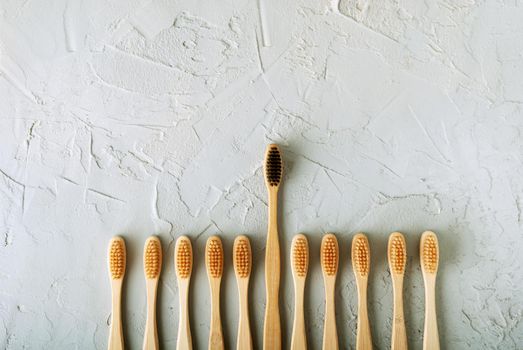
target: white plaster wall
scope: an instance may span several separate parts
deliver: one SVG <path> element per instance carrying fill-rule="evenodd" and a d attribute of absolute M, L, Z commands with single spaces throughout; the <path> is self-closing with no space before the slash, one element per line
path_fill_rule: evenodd
<path fill-rule="evenodd" d="M 523 2 L 515 1 L 322 0 L 201 0 L 33 1 L 5 0 L 0 2 L 0 346 L 5 349 L 105 349 L 110 315 L 109 283 L 106 268 L 106 246 L 111 235 L 122 234 L 127 240 L 129 261 L 125 294 L 125 334 L 129 349 L 140 349 L 145 320 L 145 295 L 142 267 L 142 246 L 148 234 L 159 234 L 165 249 L 165 262 L 160 289 L 159 317 L 161 342 L 166 349 L 175 349 L 177 321 L 177 288 L 172 264 L 174 241 L 180 233 L 192 237 L 196 255 L 192 297 L 192 328 L 196 347 L 206 348 L 209 323 L 208 289 L 202 254 L 207 236 L 220 233 L 230 258 L 233 238 L 242 232 L 252 239 L 255 260 L 251 293 L 254 340 L 261 347 L 264 300 L 263 261 L 266 224 L 266 194 L 261 169 L 265 144 L 275 142 L 282 144 L 286 169 L 282 198 L 281 244 L 284 255 L 281 297 L 285 346 L 290 342 L 293 296 L 288 260 L 289 243 L 294 233 L 303 232 L 310 238 L 312 257 L 306 304 L 310 347 L 320 349 L 323 317 L 323 293 L 318 251 L 322 232 L 337 232 L 343 254 L 337 294 L 339 344 L 346 349 L 355 347 L 356 304 L 355 285 L 348 256 L 352 235 L 360 230 L 369 234 L 372 252 L 369 304 L 375 348 L 389 347 L 391 322 L 391 286 L 386 261 L 387 234 L 397 229 L 407 235 L 409 257 L 405 290 L 409 344 L 414 349 L 421 348 L 423 323 L 423 288 L 417 254 L 419 234 L 429 228 L 440 234 L 441 254 L 438 296 L 440 334 L 443 349 L 518 349 L 523 345 L 522 240 L 523 212 Z M 223 282 L 223 322 L 228 347 L 233 348 L 237 324 L 236 285 L 229 257 Z"/>

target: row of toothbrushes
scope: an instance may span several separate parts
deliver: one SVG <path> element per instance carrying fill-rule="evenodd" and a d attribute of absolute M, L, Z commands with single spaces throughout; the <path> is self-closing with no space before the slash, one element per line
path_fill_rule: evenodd
<path fill-rule="evenodd" d="M 125 276 L 127 256 L 125 242 L 122 237 L 116 236 L 111 239 L 108 250 L 108 262 L 111 281 L 112 301 L 111 325 L 108 346 L 108 350 L 117 350 L 124 349 L 124 341 L 122 328 L 121 301 L 123 281 Z M 159 349 L 156 315 L 156 307 L 157 289 L 162 267 L 162 249 L 160 240 L 154 236 L 150 236 L 145 243 L 143 261 L 147 295 L 147 316 L 144 337 L 143 349 Z M 174 261 L 179 293 L 179 325 L 177 343 L 177 349 L 192 349 L 192 340 L 189 319 L 188 305 L 189 285 L 192 272 L 193 260 L 193 251 L 191 243 L 188 237 L 182 236 L 177 239 L 175 250 L 175 257 Z M 224 349 L 224 344 L 221 324 L 220 307 L 220 286 L 223 273 L 224 257 L 221 239 L 217 236 L 212 236 L 207 240 L 205 258 L 211 294 L 211 320 L 209 342 L 209 349 Z M 235 239 L 233 260 L 238 283 L 238 288 L 240 296 L 240 315 L 238 339 L 238 349 L 252 349 L 252 342 L 250 332 L 248 309 L 248 284 L 251 271 L 252 259 L 250 241 L 246 236 L 240 235 Z"/>
<path fill-rule="evenodd" d="M 425 322 L 423 344 L 423 349 L 428 350 L 439 349 L 439 340 L 436 317 L 435 294 L 435 285 L 439 256 L 437 236 L 432 231 L 425 231 L 421 237 L 420 248 L 420 261 L 425 287 Z M 393 315 L 391 343 L 391 350 L 404 350 L 408 348 L 403 309 L 403 280 L 405 272 L 407 257 L 405 238 L 400 232 L 394 232 L 389 237 L 387 253 L 393 288 Z M 356 349 L 361 350 L 372 349 L 372 341 L 367 310 L 367 288 L 370 269 L 370 247 L 367 237 L 361 233 L 357 233 L 352 240 L 351 258 L 353 270 L 355 275 L 358 295 L 358 308 Z M 330 233 L 323 236 L 320 251 L 320 260 L 324 279 L 325 297 L 325 307 L 323 345 L 323 349 L 338 349 L 338 340 L 335 313 L 335 300 L 334 293 L 339 261 L 339 246 L 335 235 Z M 305 281 L 307 276 L 309 256 L 307 239 L 304 235 L 300 234 L 294 237 L 291 248 L 292 271 L 294 280 L 295 309 L 293 331 L 291 342 L 291 350 L 307 349 L 304 312 L 303 310 Z"/>
<path fill-rule="evenodd" d="M 403 311 L 403 302 L 402 289 L 407 258 L 405 239 L 401 233 L 395 232 L 390 235 L 388 245 L 388 260 L 393 285 L 394 303 L 391 344 L 391 349 L 407 349 L 407 342 Z M 290 256 L 294 284 L 295 306 L 291 350 L 307 349 L 307 342 L 304 312 L 304 296 L 305 284 L 309 266 L 309 247 L 307 237 L 299 233 L 292 240 Z M 325 309 L 323 349 L 338 349 L 338 340 L 335 316 L 335 301 L 334 294 L 339 262 L 339 248 L 336 236 L 330 233 L 323 236 L 320 251 L 320 260 L 324 279 L 325 295 Z M 439 349 L 435 307 L 435 281 L 438 264 L 438 250 L 437 237 L 433 232 L 427 231 L 422 235 L 420 247 L 420 259 L 425 285 L 426 306 L 424 338 L 424 349 Z M 368 240 L 364 234 L 358 233 L 353 237 L 351 253 L 352 264 L 357 283 L 358 299 L 357 349 L 372 349 L 371 333 L 367 313 L 367 286 L 370 269 L 370 248 Z M 250 241 L 246 236 L 240 235 L 234 240 L 233 255 L 233 264 L 237 280 L 239 297 L 239 313 L 237 349 L 253 349 L 248 308 L 248 294 L 249 280 L 252 268 L 252 257 Z M 156 321 L 156 293 L 162 266 L 162 250 L 160 240 L 152 235 L 145 243 L 143 260 L 147 294 L 147 317 L 144 338 L 143 349 L 159 349 Z M 188 292 L 193 262 L 193 252 L 191 242 L 187 236 L 180 236 L 176 243 L 174 260 L 179 292 L 179 323 L 177 349 L 192 349 L 192 343 L 188 307 Z M 205 259 L 211 294 L 211 321 L 209 339 L 209 349 L 224 349 L 224 344 L 221 326 L 220 305 L 220 286 L 224 265 L 223 243 L 217 235 L 207 239 Z M 109 344 L 109 349 L 123 349 L 123 339 L 120 306 L 123 279 L 125 275 L 126 259 L 125 241 L 120 237 L 116 237 L 111 240 L 109 247 L 109 268 L 112 284 L 112 317 Z"/>

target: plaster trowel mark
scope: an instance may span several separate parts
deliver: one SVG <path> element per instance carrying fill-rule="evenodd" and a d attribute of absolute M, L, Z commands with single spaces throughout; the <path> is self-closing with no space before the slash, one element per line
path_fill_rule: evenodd
<path fill-rule="evenodd" d="M 445 155 L 437 145 L 435 141 L 426 128 L 420 120 L 410 105 L 408 108 L 412 116 L 420 127 L 427 138 L 428 138 L 432 145 L 438 153 L 446 163 L 451 163 L 451 162 Z"/>
<path fill-rule="evenodd" d="M 77 49 L 76 34 L 75 32 L 74 21 L 76 13 L 76 2 L 67 2 L 64 11 L 62 15 L 66 47 L 69 52 L 75 52 Z"/>
<path fill-rule="evenodd" d="M 14 87 L 21 93 L 31 101 L 35 103 L 41 103 L 41 99 L 31 91 L 27 88 L 25 86 L 16 76 L 13 72 L 4 66 L 0 65 L 0 77 L 4 77 L 7 81 L 9 83 Z M 5 56 L 2 58 L 5 60 Z"/>
<path fill-rule="evenodd" d="M 267 47 L 271 46 L 271 42 L 268 27 L 266 9 L 265 5 L 264 0 L 257 0 L 260 21 L 261 33 L 262 38 L 263 46 Z"/>

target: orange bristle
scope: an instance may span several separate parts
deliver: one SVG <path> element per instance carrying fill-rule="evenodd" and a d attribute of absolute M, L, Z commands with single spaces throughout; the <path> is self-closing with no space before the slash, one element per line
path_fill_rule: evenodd
<path fill-rule="evenodd" d="M 422 239 L 422 263 L 425 271 L 429 273 L 436 273 L 438 266 L 439 254 L 438 247 L 438 243 L 436 235 L 432 232 L 427 231 L 423 234 Z"/>
<path fill-rule="evenodd" d="M 396 232 L 391 235 L 389 239 L 388 250 L 389 266 L 392 273 L 399 274 L 403 274 L 405 270 L 406 264 L 406 249 L 405 242 L 404 238 L 402 234 Z"/>
<path fill-rule="evenodd" d="M 323 237 L 321 247 L 321 262 L 322 268 L 324 272 L 327 276 L 333 276 L 337 273 L 339 256 L 338 251 L 338 243 L 336 237 L 332 234 L 328 234 Z"/>
<path fill-rule="evenodd" d="M 109 266 L 111 278 L 115 280 L 123 278 L 125 273 L 126 263 L 126 251 L 125 244 L 124 240 L 120 237 L 115 237 L 110 240 L 109 257 Z"/>
<path fill-rule="evenodd" d="M 365 277 L 369 274 L 370 264 L 370 250 L 367 238 L 364 234 L 358 234 L 353 238 L 352 249 L 352 254 L 353 268 L 361 277 Z"/>
<path fill-rule="evenodd" d="M 179 278 L 185 279 L 190 277 L 192 269 L 192 259 L 193 261 L 192 252 L 192 246 L 190 240 L 186 236 L 182 236 L 178 238 L 175 249 L 175 257 L 176 273 Z"/>
<path fill-rule="evenodd" d="M 160 275 L 162 263 L 162 251 L 161 244 L 158 238 L 154 237 L 150 237 L 146 242 L 145 250 L 144 255 L 144 269 L 146 278 L 151 279 L 156 278 Z"/>
<path fill-rule="evenodd" d="M 236 238 L 234 244 L 234 254 L 233 258 L 234 262 L 234 267 L 237 275 L 241 278 L 245 278 L 249 277 L 251 270 L 252 261 L 250 241 L 247 237 L 242 235 Z"/>
<path fill-rule="evenodd" d="M 308 269 L 309 257 L 309 251 L 307 238 L 303 235 L 299 234 L 301 235 L 296 235 L 292 243 L 292 262 L 293 262 L 292 266 L 295 273 L 298 277 L 305 277 L 307 273 Z"/>
<path fill-rule="evenodd" d="M 223 259 L 224 261 L 222 243 L 219 237 L 215 236 L 211 236 L 207 241 L 206 250 L 206 258 L 207 270 L 210 277 L 215 278 L 221 278 L 223 271 Z"/>

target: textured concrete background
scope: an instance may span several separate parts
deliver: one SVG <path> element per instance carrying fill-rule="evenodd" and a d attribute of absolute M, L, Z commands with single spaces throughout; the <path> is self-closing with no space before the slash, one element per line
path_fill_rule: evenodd
<path fill-rule="evenodd" d="M 267 0 L 39 1 L 5 0 L 0 3 L 0 316 L 0 347 L 8 349 L 105 349 L 111 307 L 106 262 L 106 244 L 113 234 L 123 234 L 128 244 L 128 269 L 125 293 L 125 337 L 130 349 L 140 349 L 145 320 L 145 293 L 142 268 L 142 245 L 149 234 L 159 234 L 165 249 L 165 262 L 160 289 L 159 317 L 161 343 L 170 350 L 175 346 L 178 319 L 177 290 L 173 268 L 173 242 L 180 233 L 191 236 L 196 252 L 192 299 L 192 327 L 196 348 L 206 348 L 209 323 L 209 296 L 203 256 L 205 240 L 211 233 L 223 236 L 228 259 L 223 284 L 223 321 L 228 347 L 234 346 L 237 322 L 236 287 L 230 256 L 234 236 L 242 232 L 252 238 L 255 264 L 251 293 L 254 341 L 261 346 L 264 302 L 263 262 L 266 221 L 266 194 L 261 169 L 265 144 L 278 141 L 283 147 L 286 170 L 282 198 L 281 244 L 285 256 L 281 295 L 286 346 L 290 341 L 293 295 L 287 255 L 292 235 L 304 231 L 311 241 L 312 260 L 306 303 L 310 346 L 320 349 L 323 317 L 323 292 L 318 252 L 321 235 L 329 230 L 338 234 L 343 255 L 337 288 L 338 330 L 342 349 L 355 347 L 356 303 L 354 280 L 349 260 L 350 240 L 355 232 L 366 231 L 371 241 L 370 316 L 376 349 L 389 347 L 391 323 L 391 285 L 386 262 L 387 235 L 395 229 L 406 233 L 409 257 L 405 289 L 409 343 L 414 350 L 421 347 L 423 323 L 423 288 L 417 252 L 420 233 L 429 228 L 439 233 L 442 259 L 438 284 L 439 321 L 442 345 L 448 349 L 517 349 L 523 344 L 522 242 L 523 211 L 523 110 L 523 3 L 519 1 L 439 0 L 369 1 Z"/>

